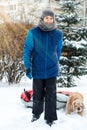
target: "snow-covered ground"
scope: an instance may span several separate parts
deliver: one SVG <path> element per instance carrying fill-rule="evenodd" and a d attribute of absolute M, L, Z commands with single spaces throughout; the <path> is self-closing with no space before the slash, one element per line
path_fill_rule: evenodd
<path fill-rule="evenodd" d="M 42 130 L 47 130 L 52 129 L 52 130 L 56 129 L 61 130 L 87 130 L 87 81 L 87 75 L 85 76 L 83 76 L 79 81 L 77 78 L 76 83 L 78 87 L 68 88 L 58 88 L 58 90 L 76 91 L 80 92 L 84 95 L 85 101 L 85 111 L 83 117 L 80 116 L 75 114 L 67 115 L 65 114 L 65 110 L 63 109 L 57 110 L 58 118 L 58 119 L 51 127 L 46 124 L 45 123 L 44 118 L 44 114 L 43 112 L 40 118 L 40 119 L 35 122 L 31 123 L 32 111 L 32 109 L 30 108 L 25 108 L 20 99 L 20 96 L 23 91 L 23 88 L 30 89 L 32 89 L 32 80 L 30 80 L 26 79 L 26 78 L 22 80 L 20 84 L 14 84 L 9 86 L 8 84 L 4 82 L 0 82 L 0 130 Z"/>

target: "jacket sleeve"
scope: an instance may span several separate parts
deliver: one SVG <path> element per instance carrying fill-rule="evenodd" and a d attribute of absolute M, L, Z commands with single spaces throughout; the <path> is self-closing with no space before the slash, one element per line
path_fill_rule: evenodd
<path fill-rule="evenodd" d="M 59 34 L 58 46 L 57 50 L 58 60 L 59 62 L 60 58 L 62 48 L 63 40 L 63 35 L 61 31 Z"/>
<path fill-rule="evenodd" d="M 28 32 L 24 45 L 24 58 L 23 56 L 24 60 L 24 65 L 26 70 L 31 68 L 32 64 L 31 66 L 31 60 L 32 54 L 34 47 L 34 45 L 33 34 L 31 30 L 29 31 Z"/>

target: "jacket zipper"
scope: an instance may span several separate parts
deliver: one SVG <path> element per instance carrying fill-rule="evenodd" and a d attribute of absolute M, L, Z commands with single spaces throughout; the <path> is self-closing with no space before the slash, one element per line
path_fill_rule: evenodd
<path fill-rule="evenodd" d="M 48 47 L 48 32 L 46 38 L 46 44 L 47 42 L 46 47 L 46 51 L 45 64 L 45 76 L 47 79 L 47 68 L 46 70 L 47 66 L 47 59 Z"/>

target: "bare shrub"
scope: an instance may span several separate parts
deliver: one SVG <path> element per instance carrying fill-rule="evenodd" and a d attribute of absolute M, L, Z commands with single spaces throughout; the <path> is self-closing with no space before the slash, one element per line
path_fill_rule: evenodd
<path fill-rule="evenodd" d="M 6 79 L 7 77 L 9 83 L 18 83 L 23 75 L 24 75 L 24 69 L 22 61 L 23 50 L 23 46 L 24 42 L 28 29 L 32 27 L 32 25 L 26 25 L 23 23 L 4 23 L 0 25 L 0 73 L 1 71 L 0 76 L 0 80 L 3 79 L 4 76 L 6 76 Z"/>

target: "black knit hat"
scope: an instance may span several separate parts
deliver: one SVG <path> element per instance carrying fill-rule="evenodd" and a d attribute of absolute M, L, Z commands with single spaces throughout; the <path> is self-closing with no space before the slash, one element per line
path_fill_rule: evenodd
<path fill-rule="evenodd" d="M 49 16 L 53 17 L 53 20 L 55 16 L 53 11 L 51 9 L 47 9 L 43 11 L 41 17 L 42 18 L 43 18 L 47 16 Z"/>

